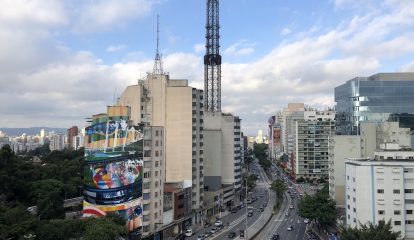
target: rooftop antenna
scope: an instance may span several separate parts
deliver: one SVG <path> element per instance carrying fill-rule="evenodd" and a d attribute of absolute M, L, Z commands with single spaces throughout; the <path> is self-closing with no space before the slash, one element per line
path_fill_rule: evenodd
<path fill-rule="evenodd" d="M 156 52 L 154 64 L 153 69 L 153 74 L 163 74 L 162 59 L 162 57 L 159 53 L 159 16 L 157 13 L 157 39 Z"/>

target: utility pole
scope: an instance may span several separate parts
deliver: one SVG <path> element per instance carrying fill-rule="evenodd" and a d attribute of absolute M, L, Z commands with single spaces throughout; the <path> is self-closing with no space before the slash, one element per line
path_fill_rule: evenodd
<path fill-rule="evenodd" d="M 220 45 L 219 41 L 220 37 L 219 32 L 220 25 L 219 24 L 219 0 L 207 0 L 207 8 L 206 31 L 206 53 L 204 57 L 204 107 L 207 112 L 217 113 L 221 112 L 221 56 L 219 50 Z"/>

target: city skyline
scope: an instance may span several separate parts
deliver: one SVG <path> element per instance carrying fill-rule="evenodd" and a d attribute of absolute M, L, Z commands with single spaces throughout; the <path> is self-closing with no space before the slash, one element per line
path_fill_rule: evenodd
<path fill-rule="evenodd" d="M 85 118 L 96 112 L 104 112 L 105 106 L 114 104 L 114 100 L 129 85 L 144 77 L 152 68 L 156 42 L 156 14 L 160 14 L 160 47 L 164 62 L 164 69 L 173 78 L 188 79 L 191 86 L 203 89 L 203 56 L 205 52 L 205 1 L 185 1 L 161 0 L 111 1 L 52 1 L 45 7 L 42 1 L 6 1 L 0 12 L 0 38 L 4 44 L 0 48 L 0 77 L 3 87 L 0 95 L 2 103 L 0 127 L 22 127 L 43 126 L 58 127 L 83 126 Z M 414 71 L 412 55 L 414 51 L 414 3 L 409 1 L 374 1 L 332 0 L 313 2 L 285 1 L 280 2 L 243 0 L 239 2 L 225 0 L 220 4 L 222 71 L 222 109 L 240 116 L 243 121 L 242 131 L 254 136 L 258 129 L 265 129 L 266 120 L 289 102 L 304 102 L 312 106 L 325 107 L 334 105 L 333 88 L 356 76 L 369 76 L 379 72 Z"/>

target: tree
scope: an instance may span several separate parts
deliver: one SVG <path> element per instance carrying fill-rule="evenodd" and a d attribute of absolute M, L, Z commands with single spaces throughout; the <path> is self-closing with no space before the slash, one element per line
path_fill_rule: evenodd
<path fill-rule="evenodd" d="M 271 185 L 271 189 L 276 192 L 276 194 L 279 199 L 282 198 L 284 193 L 287 189 L 285 184 L 282 179 L 278 179 L 274 181 Z"/>
<path fill-rule="evenodd" d="M 377 225 L 370 223 L 363 225 L 361 224 L 359 228 L 355 228 L 347 227 L 341 231 L 340 236 L 341 240 L 363 240 L 367 239 L 372 240 L 395 240 L 400 237 L 400 232 L 393 232 L 390 219 L 386 224 L 384 220 L 380 220 Z"/>
<path fill-rule="evenodd" d="M 29 213 L 27 211 L 24 207 L 18 206 L 13 208 L 9 208 L 3 205 L 0 205 L 0 239 L 21 239 L 25 234 L 34 233 L 36 220 L 36 216 Z"/>
<path fill-rule="evenodd" d="M 38 209 L 38 214 L 41 220 L 42 219 L 63 219 L 65 216 L 64 204 L 64 200 L 59 191 L 52 191 L 41 197 L 38 201 L 37 207 Z"/>
<path fill-rule="evenodd" d="M 14 156 L 14 153 L 11 148 L 10 145 L 6 144 L 0 150 L 0 167 L 4 167 L 5 166 L 11 162 Z"/>
<path fill-rule="evenodd" d="M 306 194 L 298 204 L 299 214 L 302 217 L 307 218 L 311 220 L 315 220 L 322 224 L 326 224 L 333 223 L 336 218 L 336 212 L 335 201 L 330 198 L 326 188 L 319 191 L 313 196 L 308 195 Z"/>

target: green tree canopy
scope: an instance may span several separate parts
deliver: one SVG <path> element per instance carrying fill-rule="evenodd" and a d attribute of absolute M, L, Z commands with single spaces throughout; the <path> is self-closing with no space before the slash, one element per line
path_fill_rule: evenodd
<path fill-rule="evenodd" d="M 336 212 L 335 201 L 330 198 L 325 188 L 316 193 L 315 195 L 311 196 L 306 194 L 298 204 L 299 214 L 302 217 L 307 218 L 311 220 L 316 220 L 322 224 L 326 224 L 333 223 L 336 218 Z"/>
<path fill-rule="evenodd" d="M 400 232 L 393 232 L 390 219 L 386 224 L 384 220 L 380 220 L 377 225 L 370 223 L 364 225 L 360 225 L 360 228 L 355 228 L 347 227 L 341 231 L 340 236 L 341 240 L 395 240 L 400 237 Z"/>
<path fill-rule="evenodd" d="M 285 184 L 282 179 L 278 179 L 274 181 L 271 185 L 271 189 L 276 192 L 276 194 L 278 198 L 282 198 L 284 193 L 287 189 L 287 188 Z"/>

